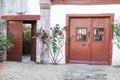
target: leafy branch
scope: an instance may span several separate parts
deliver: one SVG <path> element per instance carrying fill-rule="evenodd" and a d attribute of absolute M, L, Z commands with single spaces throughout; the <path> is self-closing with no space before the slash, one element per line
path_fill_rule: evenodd
<path fill-rule="evenodd" d="M 117 20 L 114 24 L 114 35 L 113 33 L 114 37 L 114 43 L 117 44 L 118 48 L 120 48 L 120 20 Z"/>

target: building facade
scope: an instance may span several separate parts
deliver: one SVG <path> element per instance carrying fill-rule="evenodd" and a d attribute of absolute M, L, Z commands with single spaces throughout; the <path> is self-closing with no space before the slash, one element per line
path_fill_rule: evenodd
<path fill-rule="evenodd" d="M 119 11 L 120 7 L 120 1 L 108 0 L 100 1 L 102 0 L 39 0 L 34 0 L 36 1 L 28 0 L 30 1 L 22 0 L 12 0 L 14 1 L 6 0 L 0 0 L 1 2 L 0 10 L 0 15 L 4 16 L 7 15 L 40 15 L 41 17 L 39 22 L 37 17 L 36 19 L 38 22 L 36 29 L 37 30 L 40 26 L 44 26 L 43 28 L 47 30 L 49 30 L 49 28 L 55 26 L 53 25 L 58 24 L 61 26 L 67 26 L 66 34 L 66 38 L 70 36 L 72 36 L 68 42 L 64 45 L 63 56 L 64 54 L 62 61 L 60 62 L 61 64 L 70 63 L 77 63 L 96 64 L 110 64 L 114 66 L 115 65 L 120 65 L 120 56 L 119 52 L 120 52 L 116 45 L 115 46 L 112 34 L 112 24 L 118 19 L 120 15 Z M 41 61 L 41 57 L 40 56 L 42 52 L 42 48 L 39 39 L 36 39 L 35 46 L 36 46 L 35 51 L 35 55 L 36 62 L 40 62 Z M 45 63 L 49 63 L 50 61 L 49 57 L 45 53 L 44 56 L 44 61 Z M 6 3 L 10 2 L 9 3 L 9 4 Z"/>
<path fill-rule="evenodd" d="M 50 15 L 50 26 L 54 26 L 56 23 L 61 25 L 62 26 L 67 26 L 68 28 L 66 35 L 66 37 L 71 36 L 69 35 L 74 35 L 71 39 L 68 44 L 65 44 L 65 48 L 63 52 L 64 57 L 63 62 L 64 63 L 78 63 L 97 64 L 110 64 L 114 66 L 115 65 L 120 65 L 119 50 L 115 44 L 111 34 L 112 31 L 110 23 L 111 24 L 112 24 L 118 19 L 120 15 L 119 11 L 120 5 L 120 1 L 106 0 L 102 1 L 98 0 L 51 0 Z M 98 39 L 97 34 L 99 33 L 99 31 L 102 37 Z"/>

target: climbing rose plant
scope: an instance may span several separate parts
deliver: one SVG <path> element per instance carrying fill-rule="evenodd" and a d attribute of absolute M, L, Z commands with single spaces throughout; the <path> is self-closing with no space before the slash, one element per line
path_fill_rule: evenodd
<path fill-rule="evenodd" d="M 47 49 L 45 50 L 48 50 L 48 54 L 53 64 L 57 64 L 63 59 L 63 55 L 62 52 L 65 41 L 64 35 L 65 27 L 60 27 L 59 24 L 56 24 L 56 26 L 51 28 L 50 29 L 49 33 L 43 29 L 41 28 L 37 31 L 37 35 L 36 35 L 40 40 L 42 43 L 42 44 L 47 46 Z"/>

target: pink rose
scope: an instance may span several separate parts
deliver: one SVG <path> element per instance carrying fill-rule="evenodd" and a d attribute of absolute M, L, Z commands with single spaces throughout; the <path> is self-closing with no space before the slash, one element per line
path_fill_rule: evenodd
<path fill-rule="evenodd" d="M 46 44 L 46 40 L 42 40 L 42 43 L 45 44 Z"/>

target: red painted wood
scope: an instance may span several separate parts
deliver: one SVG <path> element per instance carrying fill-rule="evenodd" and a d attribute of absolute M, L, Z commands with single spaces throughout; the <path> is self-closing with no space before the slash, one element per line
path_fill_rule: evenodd
<path fill-rule="evenodd" d="M 114 15 L 112 14 L 89 14 L 91 15 L 85 14 L 86 15 L 82 14 L 78 15 L 74 14 L 68 14 L 66 20 L 67 18 L 67 25 L 69 29 L 66 33 L 67 37 L 71 36 L 69 35 L 75 33 L 75 29 L 73 29 L 79 26 L 80 27 L 84 27 L 84 26 L 88 28 L 87 32 L 90 31 L 90 37 L 88 37 L 86 42 L 83 42 L 83 44 L 86 44 L 90 42 L 90 47 L 87 48 L 87 46 L 82 46 L 84 47 L 81 46 L 82 42 L 75 41 L 75 35 L 72 40 L 67 43 L 66 44 L 66 63 L 79 63 L 96 64 L 111 64 L 112 56 L 112 28 L 110 24 L 111 21 L 112 23 L 114 19 L 113 18 Z M 93 28 L 95 27 L 99 27 L 97 26 L 101 27 L 100 26 L 105 28 L 105 40 L 102 42 L 94 42 L 93 39 Z M 89 53 L 84 53 L 87 52 Z"/>
<path fill-rule="evenodd" d="M 2 16 L 1 19 L 10 20 L 16 20 L 14 21 L 18 20 L 27 21 L 32 21 L 39 20 L 40 19 L 40 15 L 4 15 L 6 16 Z"/>
<path fill-rule="evenodd" d="M 7 60 L 10 61 L 21 61 L 22 53 L 22 30 L 23 26 L 22 28 L 23 24 L 22 21 L 9 21 L 8 34 L 11 30 L 12 31 L 15 33 L 14 39 L 13 37 L 12 41 L 14 45 L 14 48 L 7 53 Z"/>
<path fill-rule="evenodd" d="M 51 0 L 51 2 L 53 5 L 58 4 L 68 4 L 81 5 L 95 5 L 98 4 L 96 5 L 105 4 L 120 4 L 120 0 Z"/>
<path fill-rule="evenodd" d="M 65 52 L 65 59 L 66 63 L 69 63 L 69 48 L 70 50 L 69 46 L 70 42 L 68 39 L 69 39 L 70 32 L 69 28 L 70 28 L 69 22 L 70 24 L 70 17 L 71 16 L 67 15 L 66 20 L 66 39 Z"/>
<path fill-rule="evenodd" d="M 31 49 L 31 60 L 36 61 L 36 38 L 32 38 L 31 41 L 31 46 L 32 44 Z M 32 31 L 31 35 L 32 33 L 31 37 L 32 37 L 36 35 L 36 30 L 37 26 L 36 28 L 37 22 L 35 21 L 33 22 L 32 23 L 32 29 L 31 33 Z"/>
<path fill-rule="evenodd" d="M 96 28 L 101 28 L 99 27 L 104 28 L 104 40 L 102 41 L 94 41 L 93 39 L 93 35 L 90 35 L 92 36 L 91 39 L 91 45 L 92 51 L 91 55 L 92 59 L 91 58 L 92 62 L 94 61 L 95 62 L 99 62 L 97 63 L 102 62 L 104 62 L 109 64 L 109 52 L 110 50 L 109 45 L 110 47 L 109 42 L 110 41 L 109 38 L 110 37 L 109 34 L 110 36 L 109 31 L 109 26 L 110 22 L 109 24 L 109 18 L 93 18 L 92 23 L 92 28 L 91 33 L 93 34 L 93 29 Z"/>
<path fill-rule="evenodd" d="M 108 65 L 108 62 L 101 62 L 103 61 L 99 62 L 94 61 L 96 62 L 92 61 L 76 61 L 78 60 L 74 61 L 76 60 L 72 61 L 72 60 L 68 63 L 73 63 L 80 64 L 78 63 L 83 64 L 89 64 L 102 65 Z"/>

